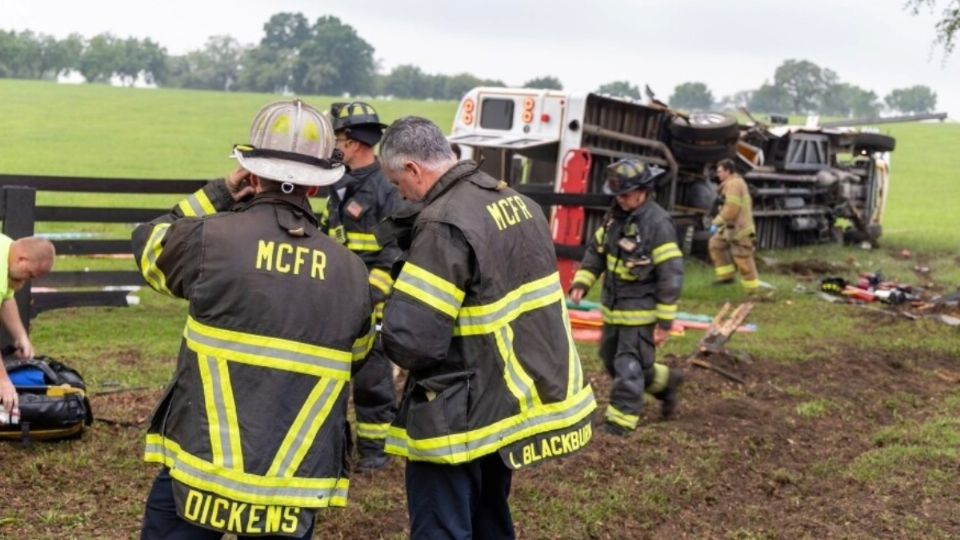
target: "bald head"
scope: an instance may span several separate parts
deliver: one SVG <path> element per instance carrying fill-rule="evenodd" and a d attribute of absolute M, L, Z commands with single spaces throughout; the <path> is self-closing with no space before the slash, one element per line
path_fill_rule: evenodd
<path fill-rule="evenodd" d="M 11 245 L 8 258 L 8 283 L 11 288 L 18 290 L 28 281 L 45 275 L 51 271 L 55 258 L 55 249 L 53 243 L 44 238 L 33 236 L 15 240 Z"/>

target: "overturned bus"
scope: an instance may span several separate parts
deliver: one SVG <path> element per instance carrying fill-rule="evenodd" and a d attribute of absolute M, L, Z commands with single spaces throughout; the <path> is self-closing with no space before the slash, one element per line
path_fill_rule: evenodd
<path fill-rule="evenodd" d="M 887 193 L 890 154 L 895 140 L 882 134 L 770 125 L 755 121 L 742 126 L 734 116 L 722 113 L 680 113 L 655 100 L 648 104 L 592 93 L 580 94 L 549 90 L 477 87 L 469 92 L 460 102 L 449 141 L 460 147 L 461 157 L 479 161 L 482 169 L 542 204 L 550 220 L 564 284 L 568 283 L 584 250 L 589 233 L 596 229 L 613 200 L 602 192 L 605 167 L 620 158 L 634 158 L 669 170 L 658 185 L 656 201 L 673 216 L 685 253 L 703 253 L 707 235 L 704 227 L 716 204 L 715 165 L 721 158 L 734 158 L 753 195 L 759 249 L 782 248 L 842 239 L 875 242 L 881 232 L 880 222 Z"/>

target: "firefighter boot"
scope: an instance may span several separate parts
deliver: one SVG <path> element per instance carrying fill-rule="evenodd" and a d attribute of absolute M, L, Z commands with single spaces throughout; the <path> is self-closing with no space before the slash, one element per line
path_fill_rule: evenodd
<path fill-rule="evenodd" d="M 679 401 L 679 389 L 683 382 L 683 374 L 679 369 L 672 368 L 669 374 L 666 388 L 655 397 L 661 401 L 661 416 L 666 420 L 671 418 L 675 411 Z"/>

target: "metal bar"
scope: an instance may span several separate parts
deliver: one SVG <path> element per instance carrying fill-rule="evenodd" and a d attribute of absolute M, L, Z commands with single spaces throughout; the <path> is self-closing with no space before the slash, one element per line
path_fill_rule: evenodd
<path fill-rule="evenodd" d="M 660 141 L 633 136 L 620 133 L 589 124 L 584 124 L 581 129 L 586 133 L 613 140 L 616 140 L 648 148 L 658 152 L 663 155 L 664 159 L 668 162 L 671 175 L 670 196 L 670 202 L 669 207 L 665 209 L 670 211 L 675 203 L 676 191 L 676 186 L 678 167 L 672 153 L 666 145 Z"/>
<path fill-rule="evenodd" d="M 53 241 L 58 255 L 83 255 L 106 254 L 132 254 L 131 240 L 127 239 L 121 240 L 69 240 Z"/>
<path fill-rule="evenodd" d="M 169 209 L 115 208 L 97 207 L 85 207 L 81 208 L 69 207 L 42 206 L 36 208 L 36 221 L 67 222 L 123 223 L 140 223 L 147 222 L 167 213 Z"/>
<path fill-rule="evenodd" d="M 153 179 L 111 179 L 80 177 L 67 177 L 20 175 L 0 175 L 0 185 L 8 186 L 13 185 L 31 187 L 39 191 L 85 192 L 98 193 L 164 194 L 184 194 L 191 193 L 203 187 L 208 182 L 204 180 L 175 180 Z"/>
<path fill-rule="evenodd" d="M 34 285 L 38 287 L 59 287 L 70 288 L 116 286 L 139 286 L 144 284 L 141 274 L 135 271 L 93 271 L 89 272 L 79 271 L 64 271 L 62 272 L 53 272 L 34 281 Z"/>
<path fill-rule="evenodd" d="M 828 209 L 820 207 L 811 207 L 792 210 L 760 210 L 753 213 L 754 217 L 775 217 L 792 216 L 815 215 L 822 215 L 828 213 Z"/>
<path fill-rule="evenodd" d="M 930 120 L 936 120 L 943 121 L 948 117 L 946 112 L 934 113 L 910 115 L 906 115 L 882 118 L 880 117 L 844 120 L 820 123 L 821 127 L 827 128 L 860 126 L 864 125 L 885 124 Z"/>
<path fill-rule="evenodd" d="M 31 311 L 31 317 L 35 317 L 41 313 L 54 309 L 68 307 L 83 307 L 106 306 L 126 307 L 128 304 L 126 298 L 129 293 L 128 291 L 74 291 L 64 292 L 58 291 L 56 292 L 42 292 L 34 294 L 34 302 Z"/>
<path fill-rule="evenodd" d="M 776 173 L 752 171 L 744 175 L 744 180 L 762 180 L 781 181 L 799 183 L 817 183 L 819 179 L 814 175 L 796 175 Z"/>

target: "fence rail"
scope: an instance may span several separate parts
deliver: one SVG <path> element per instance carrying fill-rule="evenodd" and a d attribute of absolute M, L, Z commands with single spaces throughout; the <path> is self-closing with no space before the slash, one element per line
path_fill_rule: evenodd
<path fill-rule="evenodd" d="M 205 180 L 128 179 L 113 178 L 60 177 L 0 174 L 0 218 L 3 222 L 2 234 L 15 238 L 34 235 L 36 223 L 45 222 L 99 223 L 107 224 L 147 222 L 168 212 L 170 208 L 98 207 L 47 206 L 36 204 L 36 192 L 60 192 L 114 194 L 136 196 L 147 194 L 190 194 L 203 187 Z M 17 301 L 25 326 L 33 318 L 47 310 L 66 307 L 99 306 L 126 306 L 128 291 L 121 288 L 142 285 L 142 279 L 137 271 L 55 271 L 29 284 L 17 293 Z M 119 256 L 133 254 L 129 239 L 54 239 L 58 255 L 88 256 L 93 255 Z M 600 208 L 609 207 L 613 197 L 598 194 L 586 195 L 559 194 L 532 186 L 520 185 L 515 188 L 546 208 L 556 205 Z M 556 245 L 558 257 L 580 259 L 585 251 L 583 246 Z M 85 288 L 95 290 L 63 290 Z"/>

